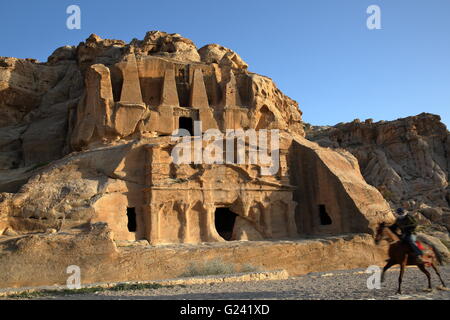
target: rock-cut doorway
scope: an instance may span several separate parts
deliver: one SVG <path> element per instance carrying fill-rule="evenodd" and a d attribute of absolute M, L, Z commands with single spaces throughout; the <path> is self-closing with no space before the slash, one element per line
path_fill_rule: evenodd
<path fill-rule="evenodd" d="M 235 223 L 235 222 L 237 215 L 228 208 L 224 207 L 220 208 L 216 208 L 215 215 L 215 227 L 219 235 L 224 239 L 228 241 L 232 239 L 233 230 Z"/>

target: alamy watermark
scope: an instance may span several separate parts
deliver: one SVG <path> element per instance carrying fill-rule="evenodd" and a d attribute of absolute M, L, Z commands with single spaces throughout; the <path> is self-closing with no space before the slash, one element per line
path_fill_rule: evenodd
<path fill-rule="evenodd" d="M 255 164 L 261 166 L 261 175 L 276 175 L 279 170 L 279 129 L 268 130 L 240 129 L 227 129 L 225 134 L 217 129 L 208 129 L 202 135 L 202 125 L 201 121 L 194 121 L 194 136 L 192 136 L 188 130 L 184 129 L 175 130 L 172 134 L 171 140 L 180 142 L 173 149 L 171 153 L 172 158 L 175 164 Z"/>
<path fill-rule="evenodd" d="M 373 274 L 367 279 L 367 288 L 370 290 L 379 289 L 377 290 L 381 289 L 381 276 L 382 272 L 380 267 L 375 265 L 371 265 L 373 266 L 369 266 L 366 270 L 365 273 L 369 273 Z"/>
<path fill-rule="evenodd" d="M 370 15 L 367 19 L 366 24 L 368 29 L 371 30 L 380 30 L 381 28 L 381 8 L 377 5 L 371 5 L 367 8 L 366 13 Z"/>
<path fill-rule="evenodd" d="M 81 270 L 79 266 L 75 265 L 71 265 L 67 267 L 66 272 L 67 274 L 71 274 L 68 278 L 66 282 L 67 288 L 70 289 L 81 289 Z"/>
<path fill-rule="evenodd" d="M 66 25 L 69 30 L 80 29 L 81 29 L 81 10 L 79 6 L 77 5 L 71 5 L 67 7 L 66 12 L 66 13 L 70 15 L 67 19 L 66 21 Z"/>

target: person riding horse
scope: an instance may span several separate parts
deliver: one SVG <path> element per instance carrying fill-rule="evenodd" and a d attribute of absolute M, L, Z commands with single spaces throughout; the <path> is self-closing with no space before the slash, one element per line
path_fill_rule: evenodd
<path fill-rule="evenodd" d="M 394 224 L 390 227 L 389 227 L 391 231 L 397 234 L 401 240 L 403 242 L 409 245 L 413 251 L 416 256 L 417 261 L 421 263 L 423 262 L 422 257 L 423 253 L 416 244 L 416 240 L 415 229 L 417 228 L 418 224 L 415 218 L 410 214 L 402 208 L 398 208 L 396 212 L 397 214 L 397 218 Z M 401 235 L 398 235 L 397 230 L 397 229 L 401 229 Z"/>

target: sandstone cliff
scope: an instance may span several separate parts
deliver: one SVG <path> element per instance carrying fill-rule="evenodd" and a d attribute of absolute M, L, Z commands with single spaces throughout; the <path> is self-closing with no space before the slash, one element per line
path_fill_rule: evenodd
<path fill-rule="evenodd" d="M 307 128 L 308 138 L 319 143 L 306 140 L 302 114 L 297 103 L 282 93 L 270 78 L 250 72 L 247 63 L 232 50 L 216 44 L 210 44 L 198 49 L 192 41 L 177 34 L 151 31 L 141 40 L 134 39 L 129 43 L 120 40 L 102 39 L 94 34 L 79 45 L 60 47 L 44 62 L 0 57 L 0 260 L 6 271 L 17 265 L 27 266 L 0 279 L 9 285 L 44 284 L 56 280 L 45 270 L 40 281 L 18 280 L 38 263 L 35 253 L 42 249 L 46 256 L 52 256 L 59 280 L 64 279 L 67 258 L 88 266 L 89 281 L 135 279 L 160 276 L 160 270 L 150 276 L 147 257 L 162 244 L 196 244 L 206 242 L 282 240 L 345 234 L 338 242 L 337 249 L 327 250 L 321 241 L 287 245 L 282 242 L 266 259 L 277 261 L 266 265 L 283 264 L 283 245 L 291 251 L 286 257 L 298 256 L 296 251 L 301 245 L 300 261 L 310 270 L 327 254 L 327 266 L 351 267 L 361 266 L 369 260 L 382 260 L 382 248 L 374 247 L 370 237 L 379 222 L 394 219 L 388 201 L 394 207 L 403 204 L 420 211 L 421 218 L 446 225 L 449 213 L 449 133 L 436 116 L 422 115 L 392 122 L 343 124 L 332 128 Z M 248 130 L 260 133 L 264 129 L 278 129 L 280 145 L 269 153 L 279 153 L 278 169 L 270 175 L 262 174 L 268 165 L 260 163 L 174 163 L 171 154 L 180 143 L 170 135 L 176 130 L 192 131 L 194 121 L 202 121 L 201 134 L 207 129 L 214 129 L 222 133 L 229 129 Z M 123 266 L 117 242 L 143 240 L 145 249 L 136 248 Z M 111 267 L 107 276 L 96 273 L 97 264 L 112 265 L 117 262 L 120 268 Z M 141 265 L 136 275 L 125 274 L 121 267 Z M 244 141 L 245 158 L 256 144 L 249 139 Z M 225 136 L 213 141 L 224 144 L 236 138 Z M 242 242 L 236 242 L 244 258 L 248 254 Z M 100 246 L 100 255 L 89 249 L 92 245 Z M 365 253 L 356 259 L 349 258 L 355 253 Z M 188 145 L 187 154 L 192 153 L 193 145 Z M 162 250 L 156 257 L 167 258 Z M 350 234 L 365 233 L 362 238 Z M 253 251 L 259 245 L 250 242 Z M 91 257 L 84 261 L 83 252 Z M 268 147 L 257 147 L 267 152 Z M 264 247 L 259 254 L 266 255 Z"/>
<path fill-rule="evenodd" d="M 357 158 L 363 175 L 367 182 L 377 188 L 390 203 L 393 208 L 402 206 L 415 212 L 423 224 L 438 223 L 450 230 L 450 190 L 449 183 L 450 161 L 450 133 L 437 115 L 424 113 L 419 115 L 393 121 L 381 121 L 375 123 L 369 119 L 364 122 L 356 120 L 351 123 L 342 123 L 332 127 L 315 127 L 307 126 L 307 138 L 314 141 L 318 142 L 321 146 L 348 150 Z"/>
<path fill-rule="evenodd" d="M 213 43 L 198 50 L 193 42 L 177 34 L 151 31 L 141 40 L 134 39 L 129 43 L 119 40 L 102 39 L 94 34 L 77 46 L 66 46 L 55 50 L 46 63 L 10 58 L 0 59 L 0 127 L 0 232 L 12 236 L 16 233 L 56 231 L 73 228 L 87 228 L 97 222 L 107 222 L 115 240 L 133 240 L 146 239 L 151 243 L 192 243 L 230 240 L 255 240 L 357 232 L 372 233 L 377 223 L 392 218 L 388 205 L 379 192 L 364 181 L 357 160 L 348 152 L 329 150 L 304 139 L 302 115 L 297 103 L 282 93 L 270 78 L 250 72 L 248 66 L 234 51 Z M 175 144 L 169 136 L 177 129 L 192 129 L 193 120 L 202 120 L 203 129 L 217 129 L 224 133 L 226 129 L 260 130 L 277 128 L 280 132 L 280 169 L 270 177 L 262 175 L 263 166 L 259 164 L 174 164 L 170 156 Z M 219 225 L 221 211 L 225 210 L 233 229 L 225 230 L 226 223 Z"/>
<path fill-rule="evenodd" d="M 133 61 L 137 60 L 139 72 L 143 74 L 138 81 L 142 88 L 141 100 L 149 105 L 157 105 L 160 101 L 160 80 L 164 75 L 166 65 L 176 64 L 177 89 L 181 107 L 189 105 L 189 82 L 195 67 L 202 68 L 208 96 L 208 104 L 222 104 L 221 86 L 228 86 L 233 90 L 231 81 L 235 81 L 237 104 L 253 105 L 248 114 L 240 120 L 245 127 L 261 112 L 268 117 L 274 116 L 280 123 L 280 128 L 290 126 L 302 133 L 301 113 L 296 102 L 281 93 L 270 79 L 247 71 L 247 66 L 238 55 L 231 50 L 217 45 L 208 45 L 198 50 L 192 41 L 175 34 L 153 31 L 147 33 L 143 41 L 135 39 L 128 44 L 120 40 L 102 39 L 94 34 L 77 46 L 58 47 L 45 64 L 32 60 L 0 57 L 0 169 L 2 173 L 0 179 L 0 192 L 16 192 L 31 175 L 32 170 L 88 145 L 109 137 L 109 143 L 120 138 L 130 139 L 134 135 L 150 131 L 149 126 L 158 121 L 155 116 L 150 121 L 150 110 L 137 106 L 120 108 L 114 105 L 116 101 L 130 99 L 121 95 L 123 80 L 135 66 Z M 97 92 L 96 78 L 104 79 Z M 131 54 L 134 60 L 127 62 Z M 152 83 L 157 84 L 147 90 Z"/>

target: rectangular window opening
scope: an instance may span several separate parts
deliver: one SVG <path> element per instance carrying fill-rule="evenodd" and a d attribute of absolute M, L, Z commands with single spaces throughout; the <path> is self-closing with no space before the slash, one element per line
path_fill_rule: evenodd
<path fill-rule="evenodd" d="M 326 206 L 321 204 L 320 206 L 319 204 L 319 212 L 320 224 L 323 225 L 330 225 L 332 224 L 332 220 L 330 216 L 329 215 L 326 210 Z"/>
<path fill-rule="evenodd" d="M 136 222 L 136 215 L 135 208 L 127 208 L 127 212 L 128 224 L 127 223 L 128 231 L 131 232 L 136 232 L 137 227 Z"/>

